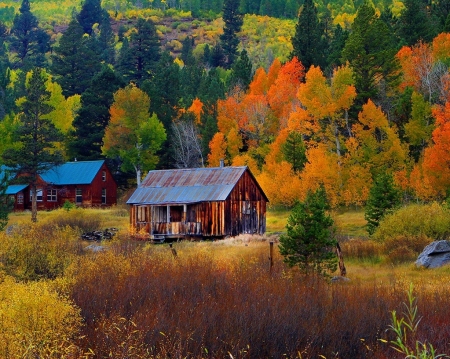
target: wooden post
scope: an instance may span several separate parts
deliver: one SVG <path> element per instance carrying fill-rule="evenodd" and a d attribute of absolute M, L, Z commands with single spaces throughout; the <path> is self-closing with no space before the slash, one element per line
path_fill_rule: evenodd
<path fill-rule="evenodd" d="M 338 242 L 336 242 L 336 247 L 337 253 L 339 260 L 340 275 L 343 277 L 347 276 L 346 275 L 346 270 L 343 257 L 342 251 L 340 246 Z"/>
<path fill-rule="evenodd" d="M 273 248 L 274 242 L 272 241 L 270 241 L 270 249 L 269 260 L 270 266 L 269 270 L 271 274 L 272 273 L 273 265 Z"/>
<path fill-rule="evenodd" d="M 173 246 L 171 242 L 169 245 L 169 246 L 171 250 L 172 254 L 174 258 L 177 258 L 177 252 Z"/>

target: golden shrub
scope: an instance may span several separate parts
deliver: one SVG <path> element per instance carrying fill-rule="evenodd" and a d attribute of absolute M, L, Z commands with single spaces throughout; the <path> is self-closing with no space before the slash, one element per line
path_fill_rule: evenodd
<path fill-rule="evenodd" d="M 5 359 L 12 358 L 64 358 L 75 352 L 76 348 L 73 342 L 79 332 L 81 325 L 81 317 L 79 309 L 75 307 L 71 301 L 66 298 L 61 297 L 55 292 L 51 290 L 48 284 L 44 282 L 24 283 L 17 283 L 9 277 L 0 284 L 0 357 Z"/>

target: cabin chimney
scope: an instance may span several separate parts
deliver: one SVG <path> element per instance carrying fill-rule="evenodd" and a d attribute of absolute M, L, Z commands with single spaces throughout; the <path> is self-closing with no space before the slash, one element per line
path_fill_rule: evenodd
<path fill-rule="evenodd" d="M 224 166 L 224 159 L 220 159 L 220 167 L 223 168 Z"/>

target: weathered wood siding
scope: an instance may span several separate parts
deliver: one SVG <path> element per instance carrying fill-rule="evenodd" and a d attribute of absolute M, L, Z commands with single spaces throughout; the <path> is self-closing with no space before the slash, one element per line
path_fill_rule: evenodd
<path fill-rule="evenodd" d="M 267 199 L 249 171 L 245 171 L 234 187 L 225 201 L 213 201 L 190 204 L 156 205 L 155 206 L 134 204 L 130 209 L 130 224 L 135 227 L 137 231 L 146 231 L 151 235 L 155 234 L 215 237 L 235 236 L 243 233 L 254 234 L 263 234 L 266 229 L 266 207 Z"/>

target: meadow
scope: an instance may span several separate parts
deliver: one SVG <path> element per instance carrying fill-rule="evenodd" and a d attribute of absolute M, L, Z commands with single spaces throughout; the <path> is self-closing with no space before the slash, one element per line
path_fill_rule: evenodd
<path fill-rule="evenodd" d="M 269 210 L 267 236 L 242 236 L 217 241 L 175 242 L 176 257 L 167 244 L 157 245 L 131 239 L 129 235 L 127 208 L 121 206 L 105 210 L 81 209 L 40 212 L 37 225 L 30 225 L 30 213 L 12 213 L 8 233 L 0 233 L 0 257 L 2 282 L 0 286 L 0 357 L 9 358 L 282 358 L 401 358 L 406 356 L 395 351 L 390 342 L 397 338 L 389 327 L 392 323 L 392 311 L 402 318 L 407 298 L 406 293 L 412 283 L 420 321 L 416 331 L 407 337 L 409 345 L 430 341 L 439 353 L 450 353 L 449 282 L 450 267 L 428 270 L 415 268 L 412 260 L 393 264 L 384 245 L 365 237 L 363 211 L 341 211 L 333 214 L 338 227 L 349 281 L 333 283 L 316 277 L 305 277 L 294 268 L 288 268 L 276 249 L 273 270 L 269 271 L 269 241 L 277 243 L 279 233 L 283 231 L 289 210 Z M 102 251 L 85 250 L 92 243 L 79 240 L 80 231 L 95 228 L 117 227 L 119 231 L 112 241 L 98 243 L 107 249 Z"/>

